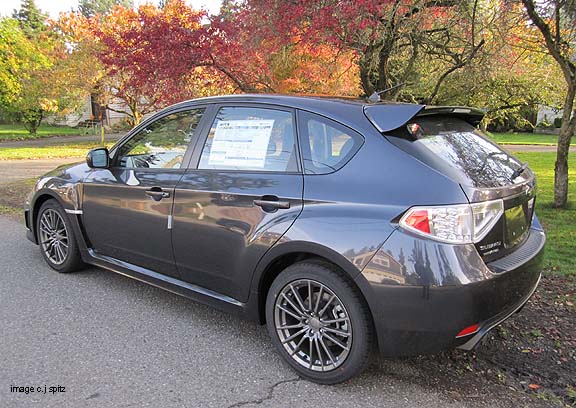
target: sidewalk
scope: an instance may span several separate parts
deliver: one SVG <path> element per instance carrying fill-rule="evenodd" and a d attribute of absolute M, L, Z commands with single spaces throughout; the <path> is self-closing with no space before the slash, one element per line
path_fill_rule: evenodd
<path fill-rule="evenodd" d="M 56 145 L 71 143 L 81 143 L 92 142 L 99 143 L 101 139 L 100 135 L 95 135 L 90 135 L 59 136 L 29 140 L 5 141 L 0 141 L 0 148 L 5 147 L 36 147 Z M 127 132 L 123 133 L 105 134 L 105 142 L 114 142 L 124 136 Z"/>
<path fill-rule="evenodd" d="M 504 144 L 500 146 L 507 150 L 511 152 L 557 152 L 557 145 L 520 145 Z M 570 152 L 576 152 L 576 146 L 570 146 Z"/>

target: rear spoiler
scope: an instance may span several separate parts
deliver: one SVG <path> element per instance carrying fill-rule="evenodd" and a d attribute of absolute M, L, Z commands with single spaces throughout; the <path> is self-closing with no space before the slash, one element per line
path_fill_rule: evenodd
<path fill-rule="evenodd" d="M 479 109 L 467 107 L 455 106 L 430 106 L 414 104 L 402 104 L 377 104 L 364 106 L 364 114 L 373 125 L 382 133 L 392 131 L 406 125 L 409 121 L 415 117 L 422 117 L 436 115 L 446 115 L 459 118 L 476 127 L 484 117 L 485 113 Z"/>

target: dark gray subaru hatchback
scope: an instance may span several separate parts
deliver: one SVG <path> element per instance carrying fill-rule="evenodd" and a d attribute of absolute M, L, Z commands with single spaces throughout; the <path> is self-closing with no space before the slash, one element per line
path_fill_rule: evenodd
<path fill-rule="evenodd" d="M 171 106 L 138 125 L 109 150 L 97 148 L 88 153 L 86 163 L 62 167 L 39 179 L 24 209 L 29 239 L 38 244 L 47 263 L 58 272 L 73 272 L 87 264 L 96 265 L 265 324 L 279 353 L 301 376 L 326 385 L 346 380 L 359 372 L 376 346 L 386 357 L 430 353 L 454 347 L 473 349 L 488 331 L 523 307 L 538 285 L 545 235 L 534 213 L 535 179 L 531 169 L 487 139 L 475 128 L 483 113 L 474 109 L 281 96 L 245 95 L 198 99 Z"/>

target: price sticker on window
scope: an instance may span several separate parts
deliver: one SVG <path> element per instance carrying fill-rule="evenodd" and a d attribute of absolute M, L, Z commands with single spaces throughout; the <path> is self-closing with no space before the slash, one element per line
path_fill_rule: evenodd
<path fill-rule="evenodd" d="M 267 153 L 271 135 L 274 124 L 274 120 L 227 120 L 218 122 L 215 132 L 210 153 L 208 164 L 212 166 L 226 166 L 240 168 L 264 168 Z"/>

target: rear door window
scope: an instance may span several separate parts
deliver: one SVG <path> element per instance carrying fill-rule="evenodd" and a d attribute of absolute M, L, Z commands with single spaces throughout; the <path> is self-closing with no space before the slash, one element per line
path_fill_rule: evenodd
<path fill-rule="evenodd" d="M 304 167 L 306 174 L 326 174 L 331 173 L 340 169 L 351 159 L 361 146 L 364 140 L 362 136 L 356 132 L 336 122 L 321 116 L 302 111 L 299 115 L 301 135 L 301 143 Z"/>
<path fill-rule="evenodd" d="M 203 148 L 198 168 L 203 169 L 271 172 L 294 172 L 298 171 L 295 143 L 294 121 L 292 112 L 274 109 L 249 107 L 222 107 L 215 118 Z"/>

